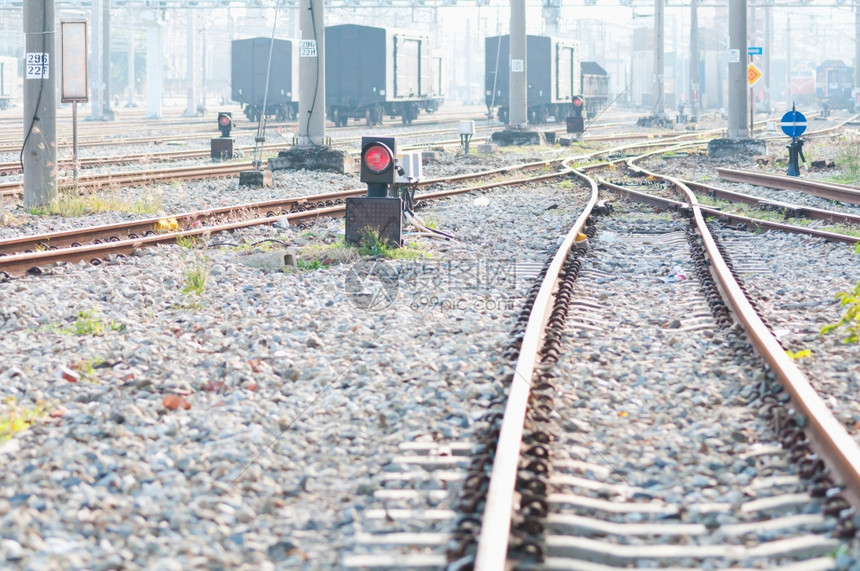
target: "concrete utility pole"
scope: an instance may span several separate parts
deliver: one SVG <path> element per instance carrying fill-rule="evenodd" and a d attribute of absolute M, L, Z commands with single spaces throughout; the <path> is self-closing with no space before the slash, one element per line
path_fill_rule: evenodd
<path fill-rule="evenodd" d="M 103 71 L 102 76 L 102 80 L 104 85 L 103 116 L 104 120 L 114 120 L 114 115 L 111 108 L 110 69 L 111 38 L 110 35 L 110 14 L 111 0 L 103 0 L 103 34 L 102 67 Z"/>
<path fill-rule="evenodd" d="M 298 147 L 303 148 L 325 145 L 325 45 L 324 22 L 324 2 L 320 0 L 300 0 L 299 88 Z"/>
<path fill-rule="evenodd" d="M 92 0 L 92 19 L 91 32 L 92 40 L 91 45 L 90 68 L 90 76 L 92 83 L 91 112 L 90 119 L 96 121 L 103 120 L 103 108 L 102 71 L 101 60 L 102 56 L 101 45 L 102 47 L 101 35 L 102 0 Z"/>
<path fill-rule="evenodd" d="M 525 128 L 527 123 L 527 49 L 525 0 L 511 0 L 510 31 L 510 90 L 509 95 L 510 109 L 509 126 L 514 127 Z"/>
<path fill-rule="evenodd" d="M 197 30 L 196 29 L 196 9 L 191 9 L 187 11 L 187 36 L 186 59 L 187 66 L 186 79 L 188 83 L 187 94 L 187 107 L 183 115 L 187 117 L 194 117 L 198 116 L 197 107 L 197 68 L 196 45 Z"/>
<path fill-rule="evenodd" d="M 162 114 L 163 68 L 163 30 L 160 18 L 161 10 L 152 10 L 143 14 L 142 19 L 147 20 L 146 79 L 146 100 L 147 110 L 146 117 L 150 119 L 160 119 Z"/>
<path fill-rule="evenodd" d="M 134 9 L 129 9 L 129 21 L 130 25 L 129 36 L 128 65 L 128 99 L 126 107 L 131 107 L 135 106 L 134 102 L 135 80 L 135 48 L 134 44 L 135 40 L 135 14 Z"/>
<path fill-rule="evenodd" d="M 768 114 L 772 108 L 772 85 L 771 68 L 773 35 L 772 6 L 765 6 L 764 19 L 765 30 L 764 51 L 764 80 L 765 78 L 764 89 L 765 91 L 764 98 Z"/>
<path fill-rule="evenodd" d="M 855 82 L 854 80 L 854 85 L 860 87 L 860 4 L 855 4 L 855 45 L 854 74 Z M 860 101 L 855 100 L 855 110 L 860 106 Z"/>
<path fill-rule="evenodd" d="M 699 74 L 698 26 L 697 21 L 697 0 L 691 0 L 691 24 L 690 41 L 689 92 L 688 103 L 690 106 L 690 114 L 691 118 L 697 118 L 699 114 L 699 85 L 700 81 Z"/>
<path fill-rule="evenodd" d="M 656 117 L 661 118 L 665 116 L 664 87 L 664 74 L 665 70 L 664 59 L 664 0 L 655 0 L 655 62 L 654 69 L 655 91 L 655 103 L 653 113 Z"/>
<path fill-rule="evenodd" d="M 728 77 L 729 82 L 728 91 L 728 124 L 727 135 L 728 139 L 748 138 L 749 134 L 747 122 L 748 111 L 747 64 L 747 0 L 729 0 L 729 41 L 730 59 Z M 732 61 L 733 56 L 738 61 Z"/>
<path fill-rule="evenodd" d="M 787 48 L 786 53 L 786 106 L 789 106 L 793 104 L 792 82 L 792 52 L 790 15 L 786 15 L 786 44 Z"/>
<path fill-rule="evenodd" d="M 55 0 L 44 0 L 40 2 L 25 2 L 23 8 L 23 30 L 25 38 L 24 103 L 24 142 L 22 153 L 24 176 L 24 203 L 26 207 L 48 204 L 57 198 L 56 170 L 57 161 L 56 140 L 56 78 L 59 71 L 55 57 Z"/>

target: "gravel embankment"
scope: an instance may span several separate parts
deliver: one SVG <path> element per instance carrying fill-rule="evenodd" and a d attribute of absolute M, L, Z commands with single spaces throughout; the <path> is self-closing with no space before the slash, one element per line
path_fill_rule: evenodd
<path fill-rule="evenodd" d="M 162 246 L 104 266 L 57 269 L 54 275 L 27 277 L 0 284 L 0 384 L 5 388 L 0 420 L 27 417 L 34 425 L 0 444 L 4 468 L 0 498 L 0 558 L 4 565 L 32 569 L 331 568 L 351 546 L 355 519 L 370 502 L 388 463 L 402 441 L 465 439 L 484 405 L 499 395 L 500 354 L 529 280 L 510 271 L 513 258 L 540 263 L 582 206 L 581 192 L 541 186 L 488 193 L 489 205 L 476 207 L 473 196 L 458 197 L 431 206 L 420 214 L 459 238 L 449 243 L 416 238 L 419 259 L 378 261 L 403 278 L 392 305 L 371 311 L 362 308 L 349 263 L 308 271 L 261 271 L 240 262 L 256 243 L 272 239 L 286 244 L 333 243 L 342 232 L 342 221 L 320 222 L 307 231 L 266 227 L 209 240 L 227 245 L 204 250 Z M 343 177 L 292 172 L 288 186 L 297 194 L 345 183 Z M 225 201 L 260 200 L 259 189 L 238 189 L 224 181 Z M 212 205 L 219 193 L 205 194 L 212 182 L 184 183 L 185 193 Z M 201 295 L 186 290 L 191 275 L 209 275 Z M 27 233 L 46 226 L 28 222 Z"/>

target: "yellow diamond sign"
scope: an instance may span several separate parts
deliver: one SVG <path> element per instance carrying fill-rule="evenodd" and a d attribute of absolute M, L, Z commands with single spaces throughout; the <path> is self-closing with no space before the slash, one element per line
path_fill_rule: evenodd
<path fill-rule="evenodd" d="M 753 64 L 748 64 L 747 76 L 748 84 L 752 87 L 763 75 L 761 71 Z"/>

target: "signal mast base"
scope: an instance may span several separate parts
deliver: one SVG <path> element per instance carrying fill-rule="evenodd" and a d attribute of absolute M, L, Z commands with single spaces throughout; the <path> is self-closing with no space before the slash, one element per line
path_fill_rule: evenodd
<path fill-rule="evenodd" d="M 765 155 L 767 151 L 766 144 L 764 140 L 748 138 L 720 138 L 711 140 L 708 145 L 708 153 L 709 157 L 714 158 L 731 157 L 743 154 L 751 157 Z"/>
<path fill-rule="evenodd" d="M 342 174 L 350 174 L 355 172 L 354 159 L 345 151 L 328 147 L 313 147 L 303 148 L 295 147 L 285 151 L 279 152 L 278 157 L 269 159 L 268 165 L 271 170 L 298 170 L 302 169 L 335 172 Z"/>
<path fill-rule="evenodd" d="M 524 145 L 542 145 L 546 143 L 545 136 L 543 132 L 514 127 L 510 127 L 504 130 L 492 133 L 491 138 L 492 142 L 502 145 L 509 145 L 513 146 Z"/>

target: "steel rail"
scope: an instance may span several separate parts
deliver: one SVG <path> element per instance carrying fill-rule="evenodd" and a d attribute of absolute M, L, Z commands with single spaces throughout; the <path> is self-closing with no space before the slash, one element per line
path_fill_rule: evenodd
<path fill-rule="evenodd" d="M 120 253 L 126 255 L 140 248 L 150 245 L 175 242 L 178 237 L 197 237 L 219 232 L 260 225 L 274 224 L 278 220 L 284 218 L 291 222 L 299 222 L 324 216 L 339 217 L 345 214 L 345 205 L 321 207 L 301 212 L 282 213 L 278 216 L 269 215 L 236 222 L 190 228 L 174 232 L 155 233 L 154 225 L 169 218 L 186 223 L 200 218 L 198 212 L 131 223 L 137 230 L 151 235 L 122 237 L 116 234 L 129 225 L 124 223 L 84 229 L 89 236 L 97 235 L 106 242 L 84 246 L 71 246 L 73 238 L 82 234 L 73 230 L 40 236 L 26 237 L 0 242 L 0 249 L 8 243 L 19 250 L 26 242 L 39 250 L 0 256 L 0 271 L 10 276 L 23 275 L 38 267 L 58 263 L 80 262 L 100 258 L 97 254 L 107 255 Z M 562 177 L 570 174 L 570 169 L 565 169 L 532 177 L 520 178 L 469 187 L 463 187 L 433 192 L 418 196 L 419 200 L 434 200 L 495 187 L 507 186 Z M 287 205 L 302 201 L 298 198 L 268 202 L 269 208 L 279 203 Z M 322 196 L 342 198 L 348 196 L 347 191 L 306 198 L 318 198 Z M 366 190 L 348 191 L 351 195 L 364 195 Z M 234 208 L 218 209 L 235 213 L 241 210 Z M 253 204 L 257 209 L 263 211 L 260 204 Z M 59 248 L 59 243 L 71 245 Z"/>
<path fill-rule="evenodd" d="M 722 168 L 717 168 L 717 173 L 720 178 L 730 181 L 757 185 L 775 189 L 800 191 L 827 199 L 840 201 L 860 206 L 860 188 L 832 183 L 828 183 L 795 177 L 751 171 Z"/>
<path fill-rule="evenodd" d="M 577 236 L 584 228 L 587 220 L 597 202 L 598 190 L 596 182 L 575 170 L 571 172 L 589 181 L 591 188 L 590 199 L 554 256 L 534 302 L 525 331 L 508 396 L 494 458 L 481 526 L 474 568 L 477 571 L 503 571 L 506 567 L 516 478 L 525 418 L 531 387 L 531 383 L 546 325 L 551 311 L 560 272 Z"/>
<path fill-rule="evenodd" d="M 681 180 L 685 185 L 695 192 L 708 195 L 712 198 L 718 198 L 732 202 L 736 202 L 759 206 L 766 208 L 774 208 L 811 219 L 822 220 L 838 223 L 860 224 L 860 215 L 826 210 L 800 205 L 772 200 L 732 191 L 693 181 Z"/>
<path fill-rule="evenodd" d="M 171 218 L 181 227 L 212 218 L 224 217 L 239 213 L 255 213 L 270 216 L 298 204 L 327 202 L 365 194 L 365 190 L 360 188 L 316 195 L 303 196 L 253 203 L 248 203 L 209 210 L 172 214 L 146 219 L 37 235 L 30 235 L 12 239 L 0 240 L 0 256 L 35 250 L 43 250 L 75 246 L 84 241 L 128 239 L 157 230 L 158 225 Z M 595 156 L 617 152 L 622 149 L 660 147 L 668 144 L 663 142 L 650 142 L 622 146 L 552 161 L 537 161 L 438 179 L 426 179 L 415 184 L 419 188 L 454 182 L 471 180 L 533 168 L 547 167 L 556 164 L 591 158 Z M 558 172 L 535 178 L 515 179 L 504 184 L 514 184 L 558 176 Z M 468 187 L 469 192 L 501 186 L 500 181 L 483 185 Z M 418 199 L 444 197 L 453 190 L 418 195 Z M 600 165 L 590 165 L 580 170 L 595 168 Z M 619 158 L 609 162 L 620 162 L 625 158 Z M 669 147 L 675 149 L 681 146 Z"/>
<path fill-rule="evenodd" d="M 758 315 L 732 275 L 707 227 L 703 213 L 694 193 L 682 182 L 674 177 L 656 174 L 628 163 L 631 167 L 653 176 L 669 181 L 687 197 L 715 277 L 734 314 L 743 326 L 756 350 L 765 360 L 792 398 L 792 403 L 805 417 L 807 421 L 806 433 L 814 448 L 819 452 L 828 468 L 841 480 L 845 497 L 855 510 L 860 508 L 860 447 L 836 418 L 813 388 L 809 380 L 788 356 Z"/>

